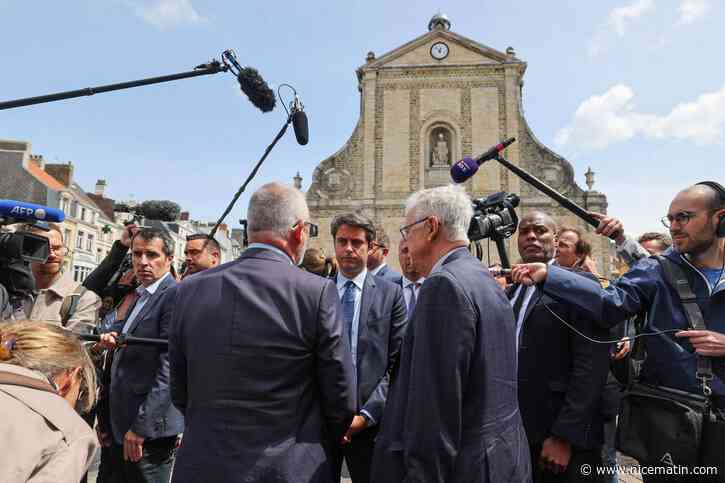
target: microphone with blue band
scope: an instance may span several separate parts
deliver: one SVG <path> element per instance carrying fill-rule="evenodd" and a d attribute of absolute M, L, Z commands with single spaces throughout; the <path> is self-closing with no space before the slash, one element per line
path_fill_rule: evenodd
<path fill-rule="evenodd" d="M 461 183 L 466 181 L 477 172 L 481 164 L 487 161 L 495 158 L 507 147 L 515 141 L 515 137 L 511 137 L 494 146 L 479 156 L 475 158 L 466 157 L 453 165 L 450 170 L 452 180 L 456 183 Z"/>
<path fill-rule="evenodd" d="M 4 199 L 0 199 L 0 219 L 6 222 L 14 223 L 26 221 L 31 222 L 40 222 L 59 223 L 64 221 L 65 215 L 62 210 L 41 205 L 20 201 Z"/>

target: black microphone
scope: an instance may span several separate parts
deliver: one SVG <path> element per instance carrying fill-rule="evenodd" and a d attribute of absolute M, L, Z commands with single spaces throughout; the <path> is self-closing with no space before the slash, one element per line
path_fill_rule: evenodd
<path fill-rule="evenodd" d="M 251 67 L 241 67 L 237 75 L 237 79 L 243 92 L 253 104 L 263 112 L 268 112 L 274 109 L 276 102 L 275 94 L 269 87 L 257 70 Z"/>
<path fill-rule="evenodd" d="M 515 141 L 515 137 L 511 137 L 494 146 L 479 156 L 474 159 L 466 157 L 453 165 L 450 170 L 452 180 L 456 183 L 460 183 L 464 182 L 474 175 L 482 164 L 487 161 L 496 158 L 500 152 Z"/>
<path fill-rule="evenodd" d="M 292 107 L 291 117 L 294 130 L 297 141 L 300 145 L 305 145 L 309 142 L 308 120 L 305 112 L 304 111 L 304 106 L 300 101 L 297 95 L 295 93 L 295 98 Z"/>

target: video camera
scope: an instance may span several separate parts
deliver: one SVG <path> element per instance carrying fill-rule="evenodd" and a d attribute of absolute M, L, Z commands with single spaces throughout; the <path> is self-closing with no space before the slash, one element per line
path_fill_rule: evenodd
<path fill-rule="evenodd" d="M 474 213 L 469 225 L 468 236 L 469 240 L 477 246 L 479 241 L 488 238 L 493 239 L 496 243 L 503 268 L 509 268 L 510 264 L 503 240 L 512 236 L 516 231 L 519 219 L 515 209 L 519 204 L 520 198 L 515 194 L 503 192 L 499 192 L 484 198 L 472 200 Z"/>
<path fill-rule="evenodd" d="M 28 295 L 35 290 L 34 280 L 29 268 L 29 262 L 45 262 L 50 254 L 48 238 L 30 233 L 5 231 L 0 233 L 0 287 L 7 292 L 10 297 L 10 302 Z M 25 223 L 48 230 L 47 222 L 63 222 L 65 215 L 61 210 L 35 204 L 12 200 L 0 200 L 0 228 L 10 224 Z M 5 311 L 7 307 L 0 307 L 0 314 Z"/>

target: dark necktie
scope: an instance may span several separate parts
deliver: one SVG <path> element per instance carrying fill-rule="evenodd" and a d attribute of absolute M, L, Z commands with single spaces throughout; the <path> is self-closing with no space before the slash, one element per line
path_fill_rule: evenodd
<path fill-rule="evenodd" d="M 408 307 L 408 317 L 412 316 L 417 300 L 416 290 L 420 287 L 420 283 L 410 283 L 409 287 L 411 291 L 411 295 Z"/>
<path fill-rule="evenodd" d="M 355 284 L 351 281 L 347 281 L 345 285 L 345 291 L 342 298 L 343 316 L 348 332 L 348 340 L 352 348 L 352 328 L 355 310 Z"/>
<path fill-rule="evenodd" d="M 522 285 L 520 292 L 513 306 L 514 317 L 514 321 L 515 325 L 518 325 L 519 316 L 527 290 L 527 286 Z"/>

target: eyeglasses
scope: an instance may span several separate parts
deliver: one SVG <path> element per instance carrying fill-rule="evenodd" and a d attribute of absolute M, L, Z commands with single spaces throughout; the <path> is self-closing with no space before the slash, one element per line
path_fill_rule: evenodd
<path fill-rule="evenodd" d="M 319 226 L 310 222 L 304 221 L 303 224 L 308 227 L 309 232 L 309 236 L 313 238 L 318 236 L 319 234 Z M 292 227 L 292 229 L 296 229 L 299 225 L 299 223 L 295 223 Z"/>
<path fill-rule="evenodd" d="M 388 248 L 384 245 L 378 243 L 372 242 L 371 245 L 370 251 L 373 251 L 379 249 L 386 249 Z"/>
<path fill-rule="evenodd" d="M 676 215 L 667 215 L 661 218 L 661 222 L 666 228 L 670 229 L 675 222 L 682 227 L 686 226 L 690 221 L 692 219 L 697 217 L 702 212 L 690 212 L 684 211 L 674 214 Z"/>
<path fill-rule="evenodd" d="M 401 236 L 404 241 L 407 240 L 409 233 L 410 229 L 414 226 L 424 222 L 428 220 L 429 218 L 430 217 L 425 217 L 423 218 L 418 220 L 410 224 L 404 226 L 399 229 Z"/>

